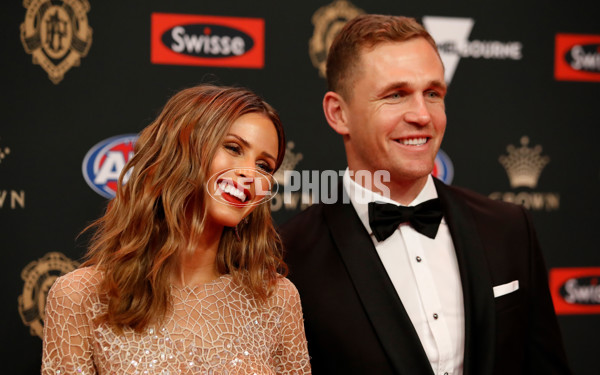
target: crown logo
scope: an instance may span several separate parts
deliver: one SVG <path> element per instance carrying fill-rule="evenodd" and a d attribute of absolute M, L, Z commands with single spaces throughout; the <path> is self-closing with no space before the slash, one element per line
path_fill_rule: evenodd
<path fill-rule="evenodd" d="M 6 156 L 10 154 L 10 148 L 8 147 L 4 147 L 0 146 L 0 164 L 6 157 Z"/>
<path fill-rule="evenodd" d="M 273 175 L 279 185 L 289 185 L 289 175 L 286 181 L 285 175 L 285 171 L 290 170 L 294 170 L 299 161 L 302 160 L 303 156 L 301 153 L 294 153 L 292 150 L 295 146 L 294 142 L 291 141 L 287 143 L 283 161 L 281 166 L 278 171 Z"/>
<path fill-rule="evenodd" d="M 505 169 L 510 181 L 511 188 L 522 187 L 536 188 L 539 177 L 543 169 L 551 159 L 547 156 L 541 156 L 542 148 L 539 144 L 532 148 L 528 147 L 529 139 L 526 135 L 520 139 L 522 147 L 518 148 L 512 145 L 507 146 L 508 155 L 503 155 L 499 157 L 499 161 Z"/>

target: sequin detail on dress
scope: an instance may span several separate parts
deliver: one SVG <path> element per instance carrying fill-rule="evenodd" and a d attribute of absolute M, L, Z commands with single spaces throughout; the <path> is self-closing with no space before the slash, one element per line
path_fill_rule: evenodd
<path fill-rule="evenodd" d="M 233 282 L 231 276 L 225 275 L 210 283 L 194 287 L 172 287 L 173 308 L 162 327 L 151 326 L 139 334 L 128 328 L 119 336 L 108 325 L 94 323 L 96 317 L 106 310 L 106 305 L 101 302 L 97 290 L 101 277 L 100 273 L 89 267 L 74 271 L 58 279 L 49 292 L 46 308 L 42 369 L 42 375 L 85 374 L 149 374 L 165 375 L 186 374 L 227 375 L 240 374 L 310 374 L 310 367 L 304 332 L 300 300 L 296 288 L 285 278 L 280 279 L 277 291 L 265 305 L 257 304 L 242 287 Z"/>

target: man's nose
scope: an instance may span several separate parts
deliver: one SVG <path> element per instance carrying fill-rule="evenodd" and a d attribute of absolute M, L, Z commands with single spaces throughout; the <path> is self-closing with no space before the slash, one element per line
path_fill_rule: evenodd
<path fill-rule="evenodd" d="M 428 124 L 431 120 L 431 115 L 425 99 L 424 97 L 420 96 L 414 96 L 411 102 L 411 106 L 405 115 L 405 120 L 410 123 L 420 126 L 424 126 Z"/>

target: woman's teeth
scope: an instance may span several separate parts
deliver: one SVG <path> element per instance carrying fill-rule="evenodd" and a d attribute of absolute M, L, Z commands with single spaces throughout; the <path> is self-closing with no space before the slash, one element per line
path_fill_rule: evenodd
<path fill-rule="evenodd" d="M 222 191 L 231 195 L 237 198 L 241 201 L 243 202 L 246 200 L 246 196 L 243 191 L 240 190 L 236 188 L 232 185 L 227 183 L 228 182 L 222 182 L 219 186 Z"/>

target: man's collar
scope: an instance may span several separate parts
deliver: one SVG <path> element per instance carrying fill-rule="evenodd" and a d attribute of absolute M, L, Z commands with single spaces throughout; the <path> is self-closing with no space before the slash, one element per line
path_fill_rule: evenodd
<path fill-rule="evenodd" d="M 373 234 L 369 224 L 368 207 L 368 203 L 377 201 L 378 202 L 390 203 L 397 205 L 402 205 L 391 198 L 370 190 L 359 184 L 350 177 L 349 168 L 346 168 L 343 177 L 343 182 L 344 188 L 347 193 L 350 200 L 362 223 L 369 233 L 369 234 Z M 408 206 L 413 206 L 419 204 L 428 200 L 437 198 L 438 196 L 432 176 L 428 175 L 426 183 L 421 191 L 417 196 Z"/>

